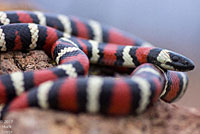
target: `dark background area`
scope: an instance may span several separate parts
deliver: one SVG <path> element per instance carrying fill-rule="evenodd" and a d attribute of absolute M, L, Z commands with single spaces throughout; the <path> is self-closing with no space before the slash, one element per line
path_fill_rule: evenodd
<path fill-rule="evenodd" d="M 71 15 L 98 20 L 102 23 L 108 24 L 119 28 L 127 31 L 136 35 L 137 36 L 150 42 L 156 46 L 169 49 L 185 55 L 190 58 L 195 62 L 196 66 L 195 70 L 188 73 L 189 75 L 190 81 L 188 90 L 183 98 L 178 103 L 185 106 L 195 106 L 200 107 L 200 96 L 199 98 L 200 92 L 199 88 L 200 84 L 200 67 L 200 56 L 199 52 L 200 46 L 200 12 L 200 1 L 198 0 L 188 1 L 190 0 L 167 0 L 163 1 L 159 0 L 78 0 L 13 0 L 9 0 L 9 2 L 14 3 L 20 2 L 25 4 L 23 6 L 33 6 L 37 9 L 45 11 L 45 12 L 60 13 L 67 15 Z"/>

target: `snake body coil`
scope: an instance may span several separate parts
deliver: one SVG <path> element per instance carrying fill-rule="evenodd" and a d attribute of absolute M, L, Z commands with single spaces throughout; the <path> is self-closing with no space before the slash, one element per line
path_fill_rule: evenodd
<path fill-rule="evenodd" d="M 32 106 L 37 106 L 45 109 L 49 108 L 79 112 L 86 111 L 94 113 L 98 112 L 116 115 L 120 114 L 141 113 L 149 106 L 155 102 L 160 97 L 167 102 L 171 102 L 181 97 L 187 88 L 188 80 L 186 73 L 176 71 L 185 71 L 192 70 L 194 66 L 193 62 L 189 59 L 177 53 L 164 49 L 154 47 L 148 43 L 130 37 L 116 29 L 101 25 L 97 22 L 93 20 L 86 22 L 73 17 L 71 18 L 61 15 L 56 16 L 46 15 L 40 12 L 13 11 L 11 12 L 0 12 L 0 21 L 3 26 L 0 27 L 0 51 L 27 50 L 42 49 L 55 60 L 58 66 L 44 70 L 23 72 L 17 72 L 0 76 L 0 103 L 5 103 L 10 102 L 5 111 L 10 111 Z M 136 68 L 130 77 L 125 78 L 83 77 L 88 74 L 89 62 L 96 64 L 129 68 Z M 74 36 L 85 38 L 85 39 L 78 38 Z M 20 23 L 18 24 L 9 24 L 11 23 Z M 166 71 L 165 69 L 170 70 L 174 71 Z"/>

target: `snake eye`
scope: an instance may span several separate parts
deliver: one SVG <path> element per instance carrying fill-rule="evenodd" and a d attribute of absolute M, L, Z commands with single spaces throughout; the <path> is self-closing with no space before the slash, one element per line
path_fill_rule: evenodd
<path fill-rule="evenodd" d="M 190 63 L 187 61 L 185 61 L 185 64 L 188 65 Z"/>
<path fill-rule="evenodd" d="M 172 59 L 174 62 L 178 62 L 179 61 L 179 57 L 174 55 L 172 58 Z"/>

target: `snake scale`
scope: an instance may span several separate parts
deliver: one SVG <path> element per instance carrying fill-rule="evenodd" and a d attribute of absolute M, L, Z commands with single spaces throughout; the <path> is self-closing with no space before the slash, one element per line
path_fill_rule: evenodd
<path fill-rule="evenodd" d="M 5 12 L 0 12 L 0 52 L 11 51 L 19 51 L 39 49 L 44 50 L 47 55 L 53 58 L 58 65 L 55 67 L 42 70 L 22 72 L 15 72 L 10 74 L 0 75 L 0 104 L 7 104 L 2 113 L 10 111 L 32 107 L 39 107 L 45 109 L 49 108 L 74 112 L 81 112 L 100 113 L 113 115 L 140 114 L 160 98 L 167 102 L 172 102 L 182 97 L 188 85 L 188 79 L 187 74 L 183 72 L 194 69 L 194 64 L 191 60 L 184 56 L 169 50 L 155 47 L 149 43 L 135 37 L 130 34 L 109 26 L 103 25 L 96 21 L 92 20 L 83 20 L 76 17 L 69 17 L 62 15 L 55 15 L 47 14 L 37 11 L 9 11 Z M 134 71 L 127 77 L 102 77 L 98 76 L 87 77 L 89 67 L 89 63 L 107 66 L 119 67 L 132 69 Z"/>

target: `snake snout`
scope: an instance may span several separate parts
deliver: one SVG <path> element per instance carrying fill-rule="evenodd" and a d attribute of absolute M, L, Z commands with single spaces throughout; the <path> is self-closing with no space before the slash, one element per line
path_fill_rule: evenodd
<path fill-rule="evenodd" d="M 171 60 L 171 62 L 167 62 L 166 64 L 174 67 L 176 69 L 174 70 L 181 71 L 186 71 L 193 70 L 195 67 L 195 65 L 193 61 L 186 57 L 180 54 L 178 54 L 174 52 L 170 52 L 170 55 L 169 53 Z"/>

